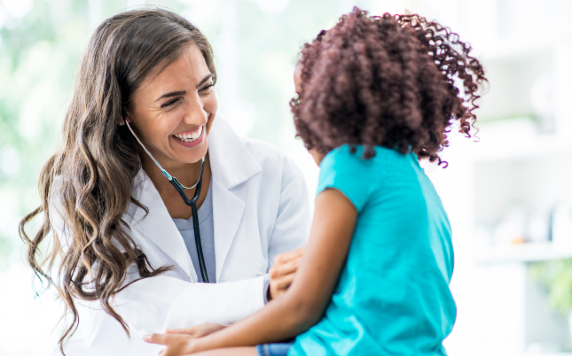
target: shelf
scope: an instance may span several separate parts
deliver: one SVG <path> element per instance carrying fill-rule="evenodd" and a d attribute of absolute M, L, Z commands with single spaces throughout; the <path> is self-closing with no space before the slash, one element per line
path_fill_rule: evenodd
<path fill-rule="evenodd" d="M 494 161 L 512 159 L 524 159 L 541 156 L 547 154 L 556 154 L 566 152 L 572 148 L 572 143 L 568 140 L 561 139 L 552 135 L 539 136 L 535 137 L 531 137 L 527 140 L 520 140 L 510 145 L 505 142 L 483 142 L 478 151 L 475 149 L 474 157 L 476 161 Z"/>
<path fill-rule="evenodd" d="M 517 38 L 507 39 L 503 41 L 499 41 L 485 49 L 480 53 L 477 54 L 488 62 L 493 61 L 521 61 L 538 55 L 544 53 L 564 44 L 568 44 L 572 42 L 572 31 L 567 31 L 548 38 L 541 36 L 534 38 L 529 38 L 525 37 L 525 39 Z"/>
<path fill-rule="evenodd" d="M 490 47 L 481 53 L 479 57 L 482 57 L 487 64 L 491 62 L 516 61 L 521 61 L 541 54 L 553 49 L 558 42 L 554 41 L 547 41 L 537 40 L 532 42 L 516 41 L 507 41 L 509 40 L 500 42 L 495 45 Z"/>
<path fill-rule="evenodd" d="M 503 122 L 483 124 L 480 128 L 479 137 L 481 141 L 475 142 L 462 142 L 461 144 L 466 147 L 473 159 L 477 162 L 486 162 L 491 161 L 527 159 L 544 155 L 551 155 L 568 152 L 572 150 L 572 140 L 569 136 L 565 136 L 553 134 L 537 134 L 533 123 L 527 120 L 515 120 Z M 511 140 L 507 141 L 508 136 Z"/>
<path fill-rule="evenodd" d="M 519 245 L 496 246 L 483 250 L 476 254 L 476 262 L 483 264 L 501 263 L 522 262 L 522 263 L 572 258 L 572 244 L 569 246 L 562 246 L 549 242 L 542 243 L 527 243 Z"/>

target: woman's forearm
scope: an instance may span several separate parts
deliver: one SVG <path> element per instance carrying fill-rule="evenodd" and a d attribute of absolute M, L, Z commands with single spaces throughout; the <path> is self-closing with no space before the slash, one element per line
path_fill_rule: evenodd
<path fill-rule="evenodd" d="M 206 283 L 190 283 L 188 287 L 179 294 L 171 304 L 164 326 L 165 329 L 176 329 L 206 323 L 215 323 L 229 325 L 243 319 L 264 307 L 262 291 L 264 276 L 250 279 L 225 283 L 210 284 Z"/>

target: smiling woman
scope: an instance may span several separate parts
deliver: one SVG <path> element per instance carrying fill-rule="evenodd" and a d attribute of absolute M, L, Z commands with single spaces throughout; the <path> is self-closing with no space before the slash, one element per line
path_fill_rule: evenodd
<path fill-rule="evenodd" d="M 211 46 L 199 30 L 185 19 L 169 11 L 157 9 L 124 12 L 109 18 L 96 29 L 81 64 L 71 104 L 64 119 L 62 148 L 45 164 L 40 177 L 41 206 L 22 220 L 19 234 L 29 246 L 28 261 L 37 275 L 56 287 L 72 319 L 60 341 L 60 350 L 68 354 L 97 355 L 153 355 L 158 349 L 143 342 L 139 336 L 171 328 L 208 323 L 229 325 L 260 309 L 267 299 L 281 295 L 291 282 L 301 253 L 281 254 L 305 245 L 309 220 L 307 192 L 302 174 L 291 159 L 271 145 L 237 136 L 226 122 L 217 117 L 217 99 L 213 89 L 216 79 Z M 193 187 L 202 174 L 202 185 L 184 191 L 188 198 L 198 194 L 196 215 L 157 166 L 177 177 L 183 185 Z M 25 229 L 32 219 L 43 212 L 44 225 L 32 238 Z M 199 274 L 198 251 L 203 251 L 208 279 Z M 46 261 L 41 262 L 37 254 L 43 242 L 48 244 L 49 255 Z M 194 227 L 199 222 L 202 242 L 195 245 Z M 66 343 L 79 325 L 84 333 Z M 272 279 L 266 273 L 274 265 Z"/>
<path fill-rule="evenodd" d="M 208 143 L 208 136 L 211 130 L 217 110 L 217 100 L 214 90 L 215 77 L 209 68 L 198 46 L 194 43 L 190 43 L 182 51 L 181 55 L 166 67 L 157 66 L 133 94 L 126 115 L 126 120 L 131 123 L 138 136 L 151 155 L 161 162 L 161 166 L 173 176 L 178 177 L 183 186 L 191 186 L 197 182 L 201 165 L 201 159 L 207 155 Z M 171 217 L 189 219 L 192 213 L 191 208 L 180 199 L 177 191 L 172 189 L 171 185 L 155 167 L 155 163 L 149 155 L 141 154 L 142 166 L 153 181 L 163 200 Z M 205 186 L 209 186 L 211 173 L 210 164 L 206 164 L 203 180 Z M 206 196 L 206 189 L 198 199 L 198 206 L 201 206 Z"/>

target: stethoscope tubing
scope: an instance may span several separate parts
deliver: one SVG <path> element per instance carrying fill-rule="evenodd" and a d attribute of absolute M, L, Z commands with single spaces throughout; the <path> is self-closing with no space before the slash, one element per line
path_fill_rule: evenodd
<path fill-rule="evenodd" d="M 191 207 L 192 213 L 193 227 L 201 276 L 204 282 L 209 284 L 209 281 L 202 246 L 198 216 L 197 202 L 201 191 L 204 167 L 205 161 L 205 157 L 202 158 L 200 173 L 199 179 L 196 184 L 190 187 L 186 187 L 179 182 L 176 177 L 170 175 L 159 163 L 147 149 L 134 132 L 129 123 L 126 119 L 125 122 L 128 128 L 137 141 L 161 171 L 162 173 L 169 181 L 177 191 L 185 203 L 187 205 Z M 188 198 L 184 190 L 195 188 L 196 186 L 196 190 L 192 199 Z"/>
<path fill-rule="evenodd" d="M 201 191 L 204 165 L 204 158 L 201 164 L 200 176 L 196 185 L 196 189 L 193 198 L 189 199 L 183 189 L 182 184 L 174 177 L 170 182 L 175 188 L 185 203 L 187 205 L 191 207 L 192 211 L 193 228 L 194 232 L 195 240 L 201 275 L 204 283 L 209 283 L 209 281 L 203 252 L 199 225 L 197 203 Z"/>

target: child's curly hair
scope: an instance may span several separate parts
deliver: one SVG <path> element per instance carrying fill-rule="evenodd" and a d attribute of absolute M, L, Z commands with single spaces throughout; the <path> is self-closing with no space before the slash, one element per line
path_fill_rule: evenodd
<path fill-rule="evenodd" d="M 426 157 L 441 164 L 438 152 L 449 144 L 446 135 L 453 120 L 459 120 L 460 132 L 471 138 L 471 128 L 476 119 L 475 113 L 478 86 L 486 80 L 483 68 L 477 59 L 470 56 L 471 46 L 459 40 L 459 36 L 450 30 L 415 14 L 372 16 L 356 7 L 351 14 L 342 16 L 337 24 L 330 30 L 321 32 L 313 42 L 303 46 L 299 63 L 301 67 L 301 82 L 297 98 L 292 99 L 291 105 L 298 137 L 302 138 L 307 148 L 325 154 L 334 148 L 344 144 L 365 146 L 364 158 L 374 157 L 374 145 L 395 148 L 404 153 L 412 151 L 422 158 Z M 454 82 L 455 78 L 461 79 L 464 90 L 462 95 Z"/>

